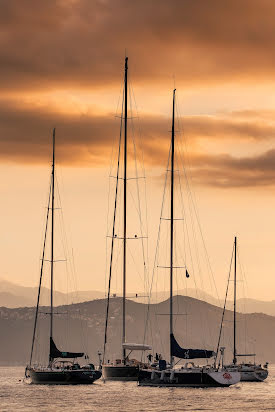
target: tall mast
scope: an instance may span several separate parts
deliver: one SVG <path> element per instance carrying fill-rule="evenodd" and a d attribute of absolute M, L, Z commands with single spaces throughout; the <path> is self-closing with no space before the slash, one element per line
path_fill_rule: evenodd
<path fill-rule="evenodd" d="M 173 99 L 172 122 L 172 126 L 171 149 L 171 206 L 170 204 L 171 210 L 171 219 L 170 224 L 171 222 L 170 233 L 170 337 L 173 333 L 173 260 L 174 238 L 174 148 L 175 132 L 174 128 L 175 108 L 175 95 L 176 89 L 174 89 L 173 94 Z M 173 365 L 173 359 L 172 352 L 170 346 L 170 358 L 171 368 Z M 170 341 L 171 343 L 171 338 Z"/>
<path fill-rule="evenodd" d="M 122 343 L 125 343 L 126 332 L 125 323 L 125 319 L 126 313 L 125 309 L 126 303 L 126 248 L 127 226 L 127 116 L 128 112 L 127 107 L 127 99 L 128 95 L 127 88 L 127 83 L 128 61 L 128 56 L 125 59 L 125 75 L 124 94 L 125 92 L 124 101 L 124 201 L 123 222 L 124 226 L 123 243 L 123 303 L 122 326 Z M 126 352 L 123 347 L 122 357 L 123 355 L 123 362 L 125 363 L 126 356 Z"/>
<path fill-rule="evenodd" d="M 52 166 L 52 195 L 51 204 L 52 208 L 51 235 L 51 290 L 50 294 L 51 298 L 50 325 L 50 341 L 53 337 L 53 285 L 54 263 L 54 211 L 55 189 L 55 127 L 53 130 L 53 145 Z"/>
<path fill-rule="evenodd" d="M 234 243 L 234 249 L 235 253 L 234 260 L 234 323 L 233 321 L 234 327 L 234 338 L 233 357 L 233 364 L 237 364 L 237 360 L 236 355 L 237 355 L 236 348 L 236 282 L 237 260 L 237 239 L 235 236 Z"/>

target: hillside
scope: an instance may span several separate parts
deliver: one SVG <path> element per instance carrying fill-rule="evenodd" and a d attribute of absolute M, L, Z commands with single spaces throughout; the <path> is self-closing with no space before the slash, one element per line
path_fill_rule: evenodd
<path fill-rule="evenodd" d="M 103 348 L 104 325 L 106 303 L 104 299 L 91 301 L 67 306 L 62 306 L 55 309 L 60 315 L 55 316 L 54 325 L 54 335 L 56 343 L 62 350 L 74 350 L 79 351 L 86 347 L 88 352 L 93 360 L 97 362 L 97 352 Z M 215 349 L 222 309 L 202 301 L 177 295 L 174 299 L 175 312 L 181 315 L 175 316 L 175 335 L 179 343 L 185 347 L 202 347 Z M 30 349 L 34 316 L 34 308 L 24 308 L 10 309 L 1 307 L 0 312 L 0 333 L 1 341 L 0 364 L 25 364 L 28 360 Z M 263 361 L 275 362 L 275 355 L 273 349 L 273 342 L 275 342 L 275 318 L 267 315 L 254 313 L 255 314 L 238 314 L 238 353 L 256 351 L 258 360 Z M 153 345 L 153 350 L 167 356 L 169 347 L 169 318 L 167 314 L 169 310 L 169 301 L 150 305 L 148 335 L 146 342 Z M 144 321 L 148 306 L 128 300 L 127 305 L 127 342 L 143 343 Z M 121 338 L 121 298 L 112 298 L 110 309 L 110 319 L 108 339 L 108 358 L 116 358 L 121 356 L 120 342 Z M 49 318 L 45 313 L 50 309 L 42 306 L 38 330 L 39 354 L 46 359 L 48 347 Z M 222 344 L 227 347 L 227 356 L 231 358 L 232 328 L 232 312 L 227 312 L 225 317 L 224 338 Z"/>

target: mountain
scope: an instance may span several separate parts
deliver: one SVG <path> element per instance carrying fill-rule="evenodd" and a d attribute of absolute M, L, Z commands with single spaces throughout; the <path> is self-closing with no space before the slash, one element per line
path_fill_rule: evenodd
<path fill-rule="evenodd" d="M 37 294 L 37 287 L 27 287 L 15 284 L 9 281 L 4 280 L 0 278 L 0 306 L 11 308 L 22 307 L 29 307 L 36 306 Z M 101 299 L 105 296 L 104 292 L 96 291 L 87 291 L 73 292 L 66 294 L 61 292 L 55 291 L 54 294 L 54 301 L 56 305 L 61 305 L 65 303 L 77 303 L 97 299 Z M 46 288 L 42 287 L 41 290 L 41 305 L 47 305 L 50 300 L 50 290 Z"/>
<path fill-rule="evenodd" d="M 36 306 L 37 292 L 37 287 L 26 287 L 12 283 L 12 282 L 0 279 L 0 306 L 10 308 L 29 307 Z M 73 292 L 68 294 L 56 291 L 54 293 L 54 301 L 57 306 L 65 304 L 78 303 L 99 299 L 103 299 L 105 297 L 105 293 L 100 291 L 85 291 Z M 264 301 L 248 298 L 241 298 L 237 300 L 238 310 L 243 313 L 264 313 L 275 317 L 275 301 Z M 177 293 L 179 295 L 192 297 L 204 301 L 213 305 L 223 307 L 223 299 L 219 301 L 218 299 L 203 291 L 191 288 L 182 290 L 178 290 Z M 169 292 L 165 291 L 161 291 L 157 293 L 153 292 L 150 301 L 152 304 L 161 302 L 169 298 Z M 42 288 L 41 295 L 41 305 L 47 305 L 50 300 L 50 290 L 46 288 Z M 227 307 L 232 309 L 232 302 L 228 301 Z M 131 300 L 131 296 L 135 297 L 135 293 L 129 293 L 128 296 Z"/>
<path fill-rule="evenodd" d="M 92 301 L 54 308 L 60 314 L 54 317 L 54 338 L 58 347 L 65 351 L 79 351 L 84 350 L 88 352 L 92 361 L 97 362 L 97 352 L 103 349 L 103 343 L 106 302 L 105 298 Z M 177 296 L 173 298 L 175 314 L 174 331 L 177 341 L 184 347 L 197 348 L 216 349 L 217 339 L 222 312 L 221 308 L 199 300 L 183 296 Z M 0 312 L 0 340 L 1 344 L 0 359 L 0 364 L 12 365 L 26 364 L 29 358 L 34 318 L 34 308 L 21 308 L 11 309 L 1 307 Z M 268 361 L 275 362 L 275 353 L 273 349 L 275 338 L 275 317 L 257 313 L 251 314 L 237 314 L 237 340 L 239 353 L 255 351 L 260 362 Z M 153 345 L 153 352 L 161 352 L 167 359 L 169 347 L 169 301 L 162 302 L 150 305 L 148 323 L 147 343 Z M 110 304 L 110 317 L 108 333 L 107 359 L 115 359 L 121 357 L 121 338 L 122 298 L 112 298 Z M 127 342 L 143 343 L 144 327 L 148 306 L 128 299 L 126 303 L 127 313 L 126 322 Z M 39 357 L 35 356 L 38 362 L 47 361 L 49 322 L 48 314 L 49 308 L 41 307 L 40 311 L 37 343 L 39 348 Z M 232 312 L 226 311 L 222 344 L 227 347 L 227 359 L 232 358 Z"/>

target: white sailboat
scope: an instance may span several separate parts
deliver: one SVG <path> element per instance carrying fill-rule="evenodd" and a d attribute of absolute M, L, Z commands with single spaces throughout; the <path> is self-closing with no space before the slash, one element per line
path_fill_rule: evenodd
<path fill-rule="evenodd" d="M 268 376 L 268 363 L 266 362 L 264 366 L 255 362 L 256 353 L 250 354 L 241 354 L 237 352 L 237 324 L 236 320 L 237 292 L 237 236 L 234 239 L 234 298 L 233 321 L 233 359 L 232 364 L 228 366 L 233 370 L 238 370 L 241 374 L 241 381 L 245 381 L 249 382 L 254 381 L 263 382 Z M 247 357 L 254 357 L 254 362 L 238 362 L 238 358 L 245 358 Z"/>
<path fill-rule="evenodd" d="M 52 161 L 51 184 L 47 210 L 46 224 L 44 238 L 43 250 L 41 264 L 39 285 L 33 333 L 30 360 L 25 370 L 25 375 L 26 381 L 33 384 L 62 385 L 91 384 L 101 377 L 101 371 L 95 369 L 93 364 L 88 363 L 81 367 L 78 362 L 78 358 L 84 357 L 88 359 L 83 352 L 60 351 L 57 347 L 54 340 L 54 304 L 53 300 L 54 284 L 54 265 L 55 261 L 54 250 L 55 229 L 54 231 L 55 215 L 55 129 L 53 129 L 53 148 Z M 37 326 L 39 311 L 41 289 L 42 279 L 44 271 L 45 253 L 48 234 L 49 218 L 51 210 L 51 235 L 50 244 L 51 256 L 50 260 L 51 270 L 50 309 L 49 348 L 49 360 L 46 365 L 34 364 L 33 359 L 34 348 L 37 332 Z"/>
<path fill-rule="evenodd" d="M 171 184 L 170 199 L 170 218 L 165 220 L 170 220 L 170 264 L 168 268 L 170 272 L 170 297 L 169 301 L 170 311 L 170 361 L 168 365 L 165 360 L 159 360 L 158 364 L 148 369 L 144 368 L 140 369 L 138 378 L 139 386 L 149 386 L 168 387 L 172 386 L 183 387 L 226 387 L 240 382 L 240 373 L 235 370 L 229 370 L 223 367 L 219 368 L 213 365 L 201 366 L 196 366 L 193 361 L 195 359 L 210 359 L 216 355 L 214 351 L 204 349 L 182 348 L 178 343 L 174 335 L 174 328 L 173 319 L 174 315 L 173 306 L 173 294 L 174 256 L 174 175 L 175 170 L 174 166 L 175 148 L 175 102 L 176 90 L 173 90 L 173 97 L 172 120 L 172 127 L 170 161 Z M 183 367 L 175 367 L 175 358 L 184 359 L 187 361 Z"/>
<path fill-rule="evenodd" d="M 121 132 L 120 137 L 118 156 L 116 180 L 115 198 L 112 233 L 111 238 L 111 249 L 109 275 L 108 292 L 106 316 L 104 342 L 102 372 L 104 380 L 121 380 L 125 381 L 137 380 L 139 369 L 143 364 L 135 359 L 131 359 L 130 356 L 133 351 L 143 352 L 151 349 L 150 345 L 134 343 L 128 343 L 126 337 L 126 280 L 127 264 L 126 247 L 128 238 L 127 229 L 127 213 L 128 209 L 127 204 L 127 186 L 128 176 L 127 172 L 128 142 L 128 58 L 126 56 L 124 70 L 124 105 L 121 119 L 124 119 L 123 164 L 123 177 L 121 178 L 119 176 L 121 157 Z M 121 358 L 114 361 L 106 361 L 107 335 L 109 317 L 110 299 L 110 292 L 113 267 L 113 260 L 114 242 L 119 240 L 115 232 L 116 228 L 117 206 L 118 186 L 121 179 L 123 181 L 123 236 L 119 239 L 123 241 L 122 272 L 123 287 L 122 306 L 122 340 L 121 344 L 122 354 Z M 133 239 L 139 239 L 136 234 Z M 122 121 L 121 123 L 121 131 L 122 133 Z"/>

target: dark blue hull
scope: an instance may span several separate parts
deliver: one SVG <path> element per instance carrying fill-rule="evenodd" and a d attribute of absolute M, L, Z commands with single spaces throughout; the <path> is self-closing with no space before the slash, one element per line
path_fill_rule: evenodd
<path fill-rule="evenodd" d="M 138 366 L 122 365 L 123 366 L 107 365 L 103 365 L 102 370 L 103 378 L 106 380 L 128 381 L 137 381 L 138 378 L 139 368 Z"/>
<path fill-rule="evenodd" d="M 58 384 L 65 385 L 92 384 L 101 377 L 101 371 L 93 370 L 62 370 L 58 371 L 56 370 L 50 371 L 48 370 L 30 369 L 27 372 L 27 377 L 30 377 L 31 383 L 36 384 L 56 385 Z"/>

